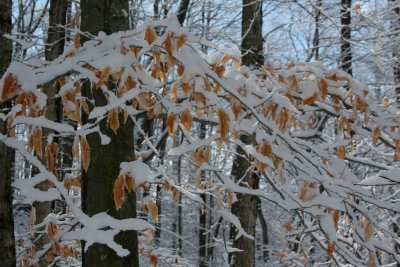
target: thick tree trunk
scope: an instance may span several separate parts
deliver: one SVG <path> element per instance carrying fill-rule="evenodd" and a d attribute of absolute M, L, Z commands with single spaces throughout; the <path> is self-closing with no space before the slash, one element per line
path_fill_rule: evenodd
<path fill-rule="evenodd" d="M 351 41 L 351 8 L 352 0 L 342 0 L 341 3 L 340 17 L 341 21 L 341 63 L 340 68 L 344 71 L 351 75 L 352 75 L 352 53 L 350 39 Z"/>
<path fill-rule="evenodd" d="M 242 41 L 241 45 L 242 55 L 242 60 L 243 64 L 252 68 L 256 68 L 263 65 L 264 61 L 263 54 L 262 23 L 262 1 L 247 0 L 243 0 L 242 27 Z M 244 230 L 249 234 L 255 236 L 256 229 L 257 211 L 258 198 L 254 196 L 248 195 L 238 194 L 238 201 L 233 204 L 232 209 L 232 213 L 238 217 Z M 238 267 L 250 267 L 255 266 L 255 255 L 256 247 L 254 238 L 253 240 L 243 237 L 235 239 L 236 234 L 236 230 L 232 225 L 230 234 L 233 241 L 233 247 L 243 250 L 243 252 L 238 252 L 231 255 L 231 266 Z M 247 172 L 251 164 L 245 157 L 238 156 L 234 160 L 232 168 L 232 175 L 237 181 L 244 176 L 243 182 L 248 184 L 249 187 L 256 189 L 259 185 L 259 179 L 251 171 Z M 242 135 L 240 139 L 246 144 L 254 142 L 253 136 Z M 245 152 L 238 146 L 237 151 L 238 155 L 245 155 Z"/>
<path fill-rule="evenodd" d="M 1 242 L 0 257 L 2 266 L 9 267 L 16 265 L 15 238 L 14 237 L 14 225 L 12 205 L 12 190 L 11 186 L 12 178 L 12 168 L 14 161 L 15 153 L 0 141 L 0 236 Z M 10 40 L 3 37 L 4 34 L 11 34 L 12 26 L 11 22 L 12 10 L 12 0 L 0 0 L 0 49 L 1 53 L 0 60 L 0 78 L 4 73 L 11 62 L 12 54 L 12 43 Z M 0 133 L 6 134 L 5 123 L 4 121 L 0 121 Z M 4 104 L 1 108 L 7 108 Z"/>
<path fill-rule="evenodd" d="M 122 161 L 133 161 L 134 149 L 133 122 L 129 119 L 123 127 L 119 128 L 117 134 L 107 127 L 105 118 L 100 123 L 100 131 L 110 137 L 111 141 L 108 145 L 101 145 L 101 141 L 98 133 L 88 134 L 87 139 L 91 149 L 91 154 L 90 165 L 88 171 L 83 173 L 82 194 L 82 207 L 84 212 L 90 216 L 102 212 L 106 212 L 117 219 L 130 218 L 136 218 L 136 195 L 132 193 L 127 194 L 124 204 L 120 210 L 116 210 L 113 198 L 113 186 L 115 181 L 119 174 L 119 166 Z M 124 16 L 124 10 L 128 12 L 128 0 L 103 1 L 87 0 L 81 1 L 82 20 L 81 21 L 81 29 L 95 35 L 100 31 L 104 31 L 108 34 L 121 30 L 128 30 L 128 18 Z M 116 253 L 105 245 L 100 244 L 96 244 L 90 247 L 87 251 L 83 253 L 82 260 L 84 266 L 108 267 L 109 266 L 130 266 L 135 267 L 139 266 L 138 259 L 137 231 L 125 231 L 116 236 L 116 241 L 131 252 L 131 254 L 123 258 L 118 257 Z M 82 89 L 82 93 L 87 97 L 94 99 L 96 106 L 102 106 L 107 104 L 107 99 L 101 90 L 97 90 L 91 91 L 87 83 Z M 121 126 L 123 123 L 123 115 L 120 113 L 120 118 Z"/>
<path fill-rule="evenodd" d="M 66 21 L 67 4 L 67 0 L 50 0 L 49 19 L 49 27 L 47 41 L 47 45 L 45 51 L 45 58 L 48 62 L 53 60 L 63 53 L 65 42 L 65 31 L 56 25 L 64 25 Z M 44 86 L 43 91 L 47 96 L 46 114 L 46 118 L 52 121 L 58 122 L 62 122 L 61 102 L 59 97 L 53 97 L 58 93 L 59 87 L 56 83 L 50 82 Z M 52 210 L 52 202 L 41 202 L 35 203 L 36 213 L 36 222 L 41 223 Z M 40 249 L 49 241 L 46 235 L 44 235 L 37 240 L 36 244 L 37 249 Z M 50 187 L 48 182 L 44 182 L 39 185 L 39 190 L 46 190 Z M 44 129 L 44 139 L 53 132 L 47 129 Z M 46 263 L 44 262 L 40 261 L 41 266 Z M 46 142 L 43 142 L 43 146 L 46 147 Z"/>
<path fill-rule="evenodd" d="M 199 212 L 199 237 L 198 235 L 199 241 L 199 267 L 203 267 L 207 266 L 206 259 L 206 255 L 207 249 L 206 251 L 207 243 L 206 226 L 207 214 L 205 210 Z M 199 139 L 201 140 L 205 139 L 206 135 L 206 126 L 203 122 L 200 126 L 200 130 Z M 206 203 L 206 195 L 204 194 L 200 194 L 200 196 L 204 203 Z M 203 172 L 202 175 L 203 177 Z"/>

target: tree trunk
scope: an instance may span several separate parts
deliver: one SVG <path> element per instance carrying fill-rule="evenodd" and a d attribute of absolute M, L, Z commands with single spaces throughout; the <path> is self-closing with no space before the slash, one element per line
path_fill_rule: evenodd
<path fill-rule="evenodd" d="M 264 61 L 263 54 L 262 21 L 262 1 L 247 0 L 243 0 L 242 27 L 242 38 L 241 48 L 243 57 L 242 58 L 243 64 L 252 68 L 256 68 L 263 65 Z M 238 201 L 232 205 L 232 213 L 238 217 L 244 230 L 249 234 L 255 236 L 256 229 L 257 211 L 258 198 L 254 196 L 248 195 L 238 194 Z M 233 241 L 233 247 L 243 250 L 243 252 L 237 252 L 230 255 L 231 260 L 230 265 L 236 267 L 250 267 L 255 266 L 255 239 L 251 240 L 243 236 L 235 240 L 236 230 L 232 225 L 230 234 Z M 234 160 L 232 168 L 232 175 L 236 181 L 240 179 L 244 176 L 243 182 L 248 184 L 251 188 L 258 189 L 259 182 L 258 178 L 251 171 L 247 172 L 251 164 L 245 157 L 238 156 Z M 254 143 L 254 136 L 241 135 L 240 140 L 246 144 Z M 245 153 L 240 147 L 236 147 L 238 155 L 245 155 Z"/>
<path fill-rule="evenodd" d="M 181 0 L 178 10 L 177 15 L 178 20 L 181 25 L 183 25 L 184 22 L 189 8 L 190 0 Z"/>
<path fill-rule="evenodd" d="M 0 257 L 2 266 L 9 267 L 16 265 L 16 259 L 13 215 L 12 204 L 12 190 L 11 186 L 12 178 L 12 168 L 15 154 L 13 150 L 5 146 L 3 142 L 0 142 L 0 234 L 1 244 Z M 0 49 L 1 53 L 0 60 L 0 77 L 3 75 L 10 63 L 12 58 L 12 41 L 3 37 L 4 34 L 11 34 L 12 26 L 11 22 L 12 10 L 12 4 L 11 0 L 0 0 Z M 1 121 L 0 124 L 0 133 L 6 135 L 5 122 Z M 6 108 L 5 104 L 4 106 L 0 106 L 0 108 Z"/>
<path fill-rule="evenodd" d="M 48 62 L 53 60 L 63 53 L 65 42 L 65 30 L 56 25 L 64 25 L 66 21 L 67 4 L 67 0 L 50 0 L 49 19 L 49 25 L 47 41 L 47 45 L 45 51 L 45 58 Z M 43 91 L 47 96 L 46 114 L 46 118 L 52 121 L 58 122 L 62 122 L 61 102 L 59 97 L 53 97 L 58 93 L 59 87 L 58 82 L 50 82 L 44 86 Z M 36 222 L 41 223 L 52 210 L 52 202 L 40 202 L 35 203 L 36 213 Z M 40 250 L 45 244 L 49 242 L 47 235 L 42 235 L 42 237 L 38 239 L 35 245 Z M 49 182 L 44 182 L 39 185 L 39 190 L 48 190 L 49 186 Z M 52 130 L 44 129 L 44 140 L 50 134 L 54 132 Z M 41 260 L 39 263 L 42 265 L 46 262 Z M 43 142 L 43 146 L 45 147 L 47 143 Z"/>
<path fill-rule="evenodd" d="M 130 218 L 136 218 L 136 196 L 133 192 L 126 195 L 125 202 L 121 209 L 117 211 L 113 199 L 113 186 L 115 181 L 119 174 L 119 167 L 121 161 L 133 161 L 134 149 L 133 123 L 129 118 L 125 125 L 117 130 L 117 134 L 107 127 L 106 118 L 99 123 L 100 131 L 110 137 L 111 141 L 108 145 L 101 145 L 101 141 L 98 133 L 88 134 L 87 140 L 91 149 L 91 156 L 89 168 L 87 172 L 83 172 L 82 195 L 82 207 L 84 212 L 90 216 L 102 212 L 106 212 L 117 219 Z M 124 16 L 124 10 L 128 12 L 128 0 L 105 1 L 85 0 L 81 0 L 81 10 L 82 14 L 81 27 L 82 31 L 87 31 L 96 36 L 100 30 L 108 34 L 121 30 L 127 30 L 129 25 L 128 18 Z M 92 245 L 82 256 L 82 260 L 83 266 L 94 266 L 98 267 L 115 266 L 130 266 L 135 267 L 139 266 L 138 257 L 137 231 L 124 231 L 116 236 L 116 241 L 124 247 L 129 250 L 131 254 L 126 257 L 121 258 L 112 250 L 105 245 L 101 244 Z M 85 84 L 82 89 L 82 93 L 86 96 L 94 100 L 96 106 L 103 106 L 107 104 L 107 99 L 101 90 L 90 90 L 89 84 Z M 119 119 L 123 125 L 123 116 L 121 113 Z M 82 119 L 87 121 L 87 116 Z"/>
<path fill-rule="evenodd" d="M 262 200 L 258 199 L 259 201 L 257 209 L 258 213 L 258 217 L 260 222 L 262 233 L 262 244 L 261 246 L 262 250 L 263 262 L 268 262 L 269 257 L 269 253 L 267 247 L 269 241 L 268 236 L 268 226 L 264 216 L 262 212 L 261 201 Z"/>
<path fill-rule="evenodd" d="M 207 266 L 206 259 L 206 249 L 207 245 L 206 224 L 207 214 L 205 210 L 203 210 L 199 212 L 199 237 L 198 235 L 199 241 L 199 267 L 205 267 Z M 206 135 L 206 125 L 203 123 L 201 123 L 200 128 L 199 140 L 201 140 L 205 139 Z M 203 192 L 200 196 L 204 203 L 206 204 L 206 196 Z M 201 176 L 203 177 L 203 170 Z"/>
<path fill-rule="evenodd" d="M 340 15 L 341 23 L 341 63 L 340 68 L 344 71 L 351 75 L 352 75 L 352 53 L 350 39 L 351 41 L 351 30 L 350 26 L 351 22 L 351 6 L 352 0 L 341 0 L 341 7 Z"/>
<path fill-rule="evenodd" d="M 389 0 L 389 6 L 390 4 L 392 10 L 391 13 L 390 19 L 391 27 L 391 32 L 397 34 L 394 34 L 393 47 L 392 53 L 393 57 L 393 69 L 394 79 L 396 98 L 397 103 L 400 103 L 400 61 L 399 40 L 398 42 L 399 35 L 398 33 L 400 29 L 400 2 L 397 0 Z"/>

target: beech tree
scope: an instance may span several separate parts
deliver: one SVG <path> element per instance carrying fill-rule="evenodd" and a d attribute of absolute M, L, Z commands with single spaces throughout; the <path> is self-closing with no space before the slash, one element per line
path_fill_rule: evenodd
<path fill-rule="evenodd" d="M 2 248 L 0 254 L 3 266 L 15 266 L 16 262 L 14 231 L 14 224 L 12 208 L 12 190 L 11 186 L 12 180 L 12 172 L 14 152 L 2 142 L 0 144 L 0 226 L 0 237 L 2 244 Z M 7 34 L 11 34 L 12 24 L 11 25 L 12 9 L 12 5 L 11 0 L 2 0 L 0 3 L 0 49 L 2 52 L 0 59 L 0 75 L 4 74 L 8 66 L 11 62 L 12 54 L 12 44 L 11 40 L 7 39 L 2 35 Z M 0 134 L 7 134 L 7 129 L 4 119 L 0 123 Z M 5 110 L 9 109 L 11 106 L 10 102 L 3 101 L 0 104 L 0 109 Z"/>
<path fill-rule="evenodd" d="M 51 262 L 80 256 L 79 240 L 84 242 L 82 249 L 84 265 L 119 265 L 126 260 L 136 267 L 139 252 L 152 265 L 189 265 L 186 260 L 150 243 L 160 216 L 152 193 L 142 197 L 142 208 L 152 219 L 148 221 L 136 218 L 135 193 L 149 189 L 150 185 L 163 185 L 162 190 L 176 200 L 184 198 L 200 209 L 208 209 L 201 195 L 205 194 L 217 203 L 214 212 L 227 224 L 236 227 L 233 243 L 229 239 L 219 240 L 226 266 L 228 253 L 240 254 L 237 240 L 246 238 L 252 242 L 254 235 L 233 211 L 245 198 L 267 201 L 289 215 L 282 227 L 288 236 L 298 236 L 300 240 L 312 240 L 324 255 L 312 260 L 329 264 L 363 266 L 400 263 L 400 257 L 394 248 L 399 242 L 391 224 L 399 215 L 398 194 L 386 195 L 389 187 L 399 187 L 400 125 L 397 109 L 377 101 L 368 87 L 355 80 L 346 71 L 326 68 L 319 63 L 293 63 L 282 65 L 272 62 L 247 62 L 238 48 L 218 45 L 192 34 L 182 27 L 174 15 L 158 21 L 148 20 L 135 29 L 115 32 L 125 22 L 124 4 L 106 7 L 99 2 L 82 2 L 82 28 L 74 30 L 74 42 L 65 48 L 63 54 L 49 63 L 31 65 L 13 61 L 0 80 L 1 103 L 15 99 L 10 109 L 2 109 L 0 119 L 7 125 L 7 134 L 0 134 L 1 143 L 18 151 L 40 171 L 29 179 L 15 181 L 13 185 L 25 198 L 24 203 L 62 199 L 67 203 L 66 214 L 49 214 L 42 225 L 33 225 L 32 229 L 43 229 L 50 241 L 45 248 L 27 250 L 24 261 L 33 266 L 43 256 Z M 58 177 L 56 137 L 74 136 L 73 154 L 82 164 L 82 209 L 68 190 L 80 186 L 80 176 Z M 43 86 L 56 79 L 60 86 L 56 97 L 61 98 L 65 115 L 79 124 L 78 128 L 45 117 L 47 96 L 42 92 Z M 194 179 L 182 184 L 168 174 L 172 166 L 165 162 L 154 168 L 148 161 L 151 157 L 182 156 L 195 170 Z M 146 148 L 133 147 L 133 125 L 142 133 L 138 118 L 166 118 L 166 131 L 154 138 L 145 138 Z M 216 151 L 226 151 L 232 157 L 237 155 L 232 146 L 237 146 L 247 169 L 240 175 L 232 175 L 212 160 Z M 284 246 L 277 255 L 280 260 L 303 266 L 309 262 L 310 252 L 302 246 L 295 254 Z M 27 141 L 14 138 L 13 129 L 20 124 L 36 127 Z M 200 138 L 193 130 L 195 122 L 213 126 L 215 130 Z M 111 11 L 116 20 L 99 21 L 95 16 L 98 10 Z M 169 137 L 166 156 L 159 154 L 158 148 L 165 135 Z M 45 128 L 56 132 L 52 137 L 42 140 L 41 131 Z M 256 177 L 266 187 L 254 187 L 246 177 Z M 36 186 L 47 179 L 52 187 L 41 192 Z M 370 153 L 363 152 L 372 147 L 380 158 L 373 161 Z M 44 163 L 38 158 L 45 142 Z M 243 140 L 244 135 L 253 136 L 251 141 Z M 176 142 L 178 134 L 182 136 L 182 142 Z M 87 40 L 82 46 L 79 39 Z"/>

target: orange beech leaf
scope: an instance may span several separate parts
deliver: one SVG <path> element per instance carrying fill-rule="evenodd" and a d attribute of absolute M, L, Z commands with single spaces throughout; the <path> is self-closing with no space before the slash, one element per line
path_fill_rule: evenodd
<path fill-rule="evenodd" d="M 340 146 L 339 148 L 338 146 L 336 153 L 339 158 L 343 160 L 344 158 L 345 160 L 346 152 L 346 148 L 344 146 Z"/>
<path fill-rule="evenodd" d="M 310 105 L 314 104 L 317 99 L 318 99 L 318 95 L 316 93 L 314 94 L 313 95 L 309 97 L 304 100 L 303 101 L 304 104 L 306 105 Z"/>
<path fill-rule="evenodd" d="M 380 135 L 380 128 L 378 127 L 376 127 L 373 132 L 372 138 L 372 142 L 375 146 L 376 145 L 379 139 Z"/>
<path fill-rule="evenodd" d="M 38 158 L 42 158 L 42 128 L 40 127 L 34 127 L 29 138 L 29 142 L 28 146 L 30 151 L 31 151 L 34 149 L 37 154 L 40 157 Z"/>
<path fill-rule="evenodd" d="M 292 90 L 297 91 L 299 90 L 299 86 L 298 81 L 295 75 L 292 75 L 288 77 L 289 83 L 289 88 Z"/>
<path fill-rule="evenodd" d="M 108 112 L 108 121 L 109 127 L 113 130 L 114 134 L 117 134 L 117 131 L 120 126 L 119 117 L 119 108 L 114 108 Z"/>
<path fill-rule="evenodd" d="M 148 228 L 150 229 L 148 229 L 145 231 L 146 233 L 147 242 L 150 243 L 153 239 L 155 230 L 154 232 L 154 229 Z"/>
<path fill-rule="evenodd" d="M 126 175 L 124 176 L 125 188 L 126 188 L 128 192 L 135 191 L 136 187 L 135 182 L 133 178 L 133 177 Z"/>
<path fill-rule="evenodd" d="M 82 163 L 83 169 L 84 169 L 86 173 L 90 164 L 90 147 L 87 141 L 85 136 L 81 136 L 80 141 L 81 148 L 82 154 Z"/>
<path fill-rule="evenodd" d="M 188 96 L 188 95 L 190 91 L 190 85 L 188 83 L 182 82 L 181 85 L 181 87 L 185 95 Z"/>
<path fill-rule="evenodd" d="M 375 228 L 372 222 L 368 220 L 365 219 L 362 223 L 362 224 L 364 231 L 364 240 L 368 242 L 373 236 L 375 231 Z"/>
<path fill-rule="evenodd" d="M 332 258 L 334 250 L 335 250 L 335 243 L 333 242 L 332 244 L 328 244 L 327 248 L 326 250 L 329 258 Z"/>
<path fill-rule="evenodd" d="M 177 94 L 176 85 L 174 82 L 171 86 L 170 94 L 172 102 L 174 103 L 178 103 L 178 99 Z"/>
<path fill-rule="evenodd" d="M 130 76 L 129 75 L 127 79 L 125 79 L 124 84 L 124 85 L 127 91 L 128 90 L 129 90 L 136 87 L 137 82 Z"/>
<path fill-rule="evenodd" d="M 205 88 L 207 91 L 211 91 L 211 85 L 207 77 L 203 77 L 204 84 Z"/>
<path fill-rule="evenodd" d="M 223 78 L 222 77 L 225 71 L 225 66 L 223 65 L 219 65 L 215 67 L 214 70 L 216 74 L 217 74 L 219 78 Z"/>
<path fill-rule="evenodd" d="M 58 148 L 58 144 L 54 142 L 47 144 L 46 148 L 45 149 L 46 165 L 49 170 L 57 177 L 58 177 L 57 170 Z"/>
<path fill-rule="evenodd" d="M 226 139 L 228 135 L 229 131 L 230 123 L 229 115 L 228 114 L 224 109 L 220 108 L 218 111 L 219 124 L 219 128 L 221 137 L 221 139 Z"/>
<path fill-rule="evenodd" d="M 87 116 L 90 112 L 90 110 L 86 99 L 82 99 L 81 102 L 80 102 L 85 113 Z"/>
<path fill-rule="evenodd" d="M 167 128 L 167 129 L 169 136 L 173 136 L 174 134 L 174 130 L 175 130 L 174 128 L 175 124 L 176 114 L 171 114 L 169 115 L 168 116 L 166 120 Z"/>
<path fill-rule="evenodd" d="M 46 232 L 50 240 L 55 241 L 57 237 L 58 229 L 57 225 L 53 223 L 49 223 L 46 228 Z"/>
<path fill-rule="evenodd" d="M 1 100 L 3 102 L 4 102 L 18 94 L 20 90 L 20 86 L 18 85 L 16 80 L 12 74 L 10 74 L 12 73 L 8 74 L 4 80 L 2 93 Z"/>
<path fill-rule="evenodd" d="M 231 208 L 233 203 L 234 203 L 234 194 L 232 192 L 228 191 L 227 194 L 227 202 L 229 207 Z"/>
<path fill-rule="evenodd" d="M 327 96 L 328 90 L 328 85 L 325 79 L 320 79 L 319 83 L 321 91 L 321 96 L 323 100 L 325 100 Z"/>
<path fill-rule="evenodd" d="M 116 180 L 114 183 L 114 187 L 113 191 L 114 195 L 114 202 L 117 210 L 119 210 L 122 206 L 125 200 L 124 183 L 124 181 L 123 176 L 120 175 Z"/>
<path fill-rule="evenodd" d="M 123 41 L 121 41 L 120 49 L 120 53 L 123 55 L 126 55 L 127 51 L 126 47 L 125 46 Z"/>
<path fill-rule="evenodd" d="M 172 35 L 173 34 L 169 33 L 166 38 L 165 41 L 165 48 L 168 54 L 170 55 L 174 52 L 173 51 L 172 36 Z"/>
<path fill-rule="evenodd" d="M 153 43 L 156 38 L 156 36 L 153 31 L 153 29 L 149 27 L 150 28 L 147 28 L 145 33 L 144 40 L 146 40 L 149 45 Z"/>
<path fill-rule="evenodd" d="M 147 210 L 149 210 L 152 217 L 156 225 L 157 223 L 158 225 L 158 209 L 155 201 L 150 196 L 146 196 L 145 198 L 144 196 L 143 202 Z"/>
<path fill-rule="evenodd" d="M 289 221 L 284 224 L 285 230 L 287 233 L 291 232 L 292 231 L 292 227 L 293 223 L 290 221 Z"/>
<path fill-rule="evenodd" d="M 149 262 L 151 266 L 152 267 L 156 267 L 158 263 L 158 257 L 156 255 L 152 254 L 150 254 L 149 257 Z"/>
<path fill-rule="evenodd" d="M 74 36 L 74 41 L 73 39 L 74 47 L 77 49 L 79 49 L 81 45 L 80 42 L 80 37 L 79 32 L 76 32 Z"/>
<path fill-rule="evenodd" d="M 178 37 L 176 47 L 177 45 L 177 49 L 180 49 L 185 44 L 186 40 L 187 39 L 185 34 L 182 34 Z"/>
<path fill-rule="evenodd" d="M 189 133 L 192 127 L 193 120 L 189 108 L 181 113 L 181 122 L 183 125 L 187 133 Z"/>
<path fill-rule="evenodd" d="M 376 263 L 375 253 L 371 251 L 369 257 L 368 261 L 367 262 L 367 266 L 370 267 L 375 267 L 377 266 Z"/>
<path fill-rule="evenodd" d="M 338 225 L 340 217 L 340 212 L 339 210 L 335 210 L 333 213 L 333 218 L 335 230 L 338 231 Z"/>

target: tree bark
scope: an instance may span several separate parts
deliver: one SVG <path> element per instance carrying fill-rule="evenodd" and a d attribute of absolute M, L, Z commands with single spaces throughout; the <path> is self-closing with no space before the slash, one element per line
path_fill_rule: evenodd
<path fill-rule="evenodd" d="M 52 61 L 63 53 L 65 42 L 65 30 L 56 25 L 65 25 L 66 21 L 67 4 L 67 0 L 50 0 L 49 19 L 49 25 L 47 41 L 47 45 L 45 51 L 45 59 L 48 61 Z M 50 82 L 44 86 L 43 91 L 47 95 L 46 118 L 52 121 L 58 122 L 62 122 L 61 102 L 59 97 L 53 97 L 58 93 L 59 87 L 56 82 Z M 35 203 L 36 213 L 36 222 L 41 223 L 52 210 L 52 202 L 40 202 Z M 46 235 L 44 235 L 38 239 L 35 245 L 39 250 L 49 241 Z M 39 190 L 48 190 L 49 186 L 49 182 L 44 182 L 39 185 Z M 44 139 L 53 132 L 52 130 L 44 129 Z M 42 265 L 47 262 L 41 260 L 39 263 Z M 44 141 L 43 146 L 43 152 L 46 145 Z"/>
<path fill-rule="evenodd" d="M 183 25 L 184 22 L 189 8 L 190 0 L 181 0 L 178 10 L 177 15 L 178 20 L 181 25 Z"/>
<path fill-rule="evenodd" d="M 13 215 L 12 204 L 12 190 L 11 186 L 12 178 L 12 169 L 15 154 L 13 150 L 5 146 L 4 142 L 0 142 L 0 234 L 1 244 L 0 257 L 2 266 L 9 267 L 16 265 L 16 259 Z M 0 0 L 0 49 L 1 53 L 0 60 L 0 77 L 3 75 L 10 63 L 12 58 L 12 41 L 3 37 L 4 34 L 11 34 L 12 26 L 11 22 L 12 10 L 12 0 Z M 6 134 L 5 121 L 0 121 L 0 133 Z M 3 103 L 0 107 L 1 109 L 6 107 Z"/>
<path fill-rule="evenodd" d="M 256 68 L 263 65 L 264 61 L 263 52 L 262 23 L 262 1 L 247 0 L 243 0 L 242 27 L 242 41 L 241 45 L 242 55 L 242 60 L 243 64 L 252 68 Z M 244 230 L 249 234 L 255 236 L 256 230 L 257 210 L 258 198 L 255 196 L 238 194 L 238 201 L 232 205 L 232 213 L 238 217 Z M 256 248 L 255 243 L 255 239 L 251 240 L 243 236 L 235 240 L 236 230 L 232 225 L 230 235 L 233 240 L 233 247 L 243 250 L 243 252 L 237 252 L 230 255 L 231 266 L 238 267 L 248 267 L 255 266 L 255 254 Z M 244 177 L 243 182 L 248 184 L 248 186 L 254 189 L 258 188 L 259 184 L 259 178 L 254 175 L 252 171 L 247 172 L 251 164 L 245 157 L 237 156 L 234 160 L 232 168 L 232 175 L 236 181 Z M 240 140 L 246 144 L 250 144 L 254 142 L 254 136 L 241 135 Z M 245 152 L 239 147 L 236 148 L 238 155 L 245 155 Z"/>
<path fill-rule="evenodd" d="M 99 123 L 100 131 L 110 137 L 111 141 L 108 145 L 101 145 L 101 140 L 97 133 L 90 134 L 86 137 L 91 149 L 91 154 L 90 165 L 87 172 L 83 172 L 82 195 L 82 207 L 84 212 L 90 216 L 102 212 L 106 212 L 117 219 L 132 218 L 136 218 L 136 196 L 133 192 L 126 195 L 125 203 L 120 210 L 116 210 L 113 198 L 113 186 L 115 181 L 119 174 L 119 166 L 122 161 L 133 161 L 134 147 L 133 122 L 129 119 L 115 134 L 108 126 L 105 118 Z M 89 0 L 83 0 L 81 3 L 81 29 L 95 35 L 102 31 L 108 34 L 121 30 L 127 30 L 129 26 L 128 18 L 124 16 L 124 11 L 128 12 L 128 0 L 103 1 Z M 92 245 L 82 256 L 82 260 L 83 266 L 94 266 L 98 267 L 119 266 L 131 266 L 135 267 L 139 266 L 138 257 L 137 231 L 124 231 L 116 236 L 116 241 L 124 247 L 129 250 L 131 254 L 126 257 L 121 258 L 112 250 L 105 245 L 101 244 Z M 101 90 L 96 90 L 90 91 L 90 84 L 85 84 L 82 89 L 82 94 L 94 100 L 96 106 L 102 106 L 107 104 L 107 99 Z M 121 113 L 119 119 L 123 125 L 123 116 Z M 83 120 L 88 121 L 85 115 Z"/>
<path fill-rule="evenodd" d="M 351 8 L 352 0 L 342 0 L 341 3 L 340 17 L 341 21 L 341 63 L 340 68 L 344 71 L 351 75 L 352 75 L 352 52 L 350 40 L 351 40 Z"/>
<path fill-rule="evenodd" d="M 395 34 L 394 36 L 393 45 L 394 46 L 392 54 L 393 56 L 393 69 L 395 88 L 396 98 L 396 102 L 400 104 L 400 55 L 398 39 L 399 38 L 399 34 Z M 389 5 L 391 6 L 392 10 L 391 15 L 392 13 L 390 24 L 391 22 L 391 30 L 393 33 L 397 33 L 400 29 L 400 2 L 397 0 L 389 0 Z"/>

